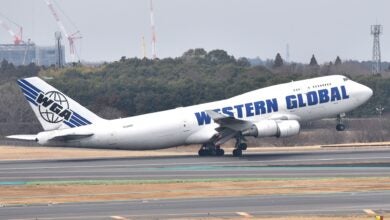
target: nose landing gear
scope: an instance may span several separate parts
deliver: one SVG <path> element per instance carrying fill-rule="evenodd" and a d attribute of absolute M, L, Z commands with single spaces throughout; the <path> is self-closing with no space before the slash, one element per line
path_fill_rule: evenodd
<path fill-rule="evenodd" d="M 336 130 L 339 131 L 344 131 L 345 129 L 345 125 L 343 124 L 337 124 L 336 126 Z"/>
<path fill-rule="evenodd" d="M 344 131 L 345 129 L 345 124 L 343 122 L 343 118 L 345 117 L 345 113 L 344 113 L 337 115 L 337 121 L 336 130 L 339 131 Z"/>

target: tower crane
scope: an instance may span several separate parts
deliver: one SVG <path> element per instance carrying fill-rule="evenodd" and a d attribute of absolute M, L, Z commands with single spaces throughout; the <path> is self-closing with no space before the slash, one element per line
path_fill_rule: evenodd
<path fill-rule="evenodd" d="M 0 21 L 0 25 L 13 37 L 13 41 L 15 45 L 18 45 L 23 42 L 22 37 L 23 30 L 21 26 L 12 21 L 7 18 L 7 20 L 8 20 L 14 24 L 19 27 L 19 33 L 15 33 L 1 18 Z"/>
<path fill-rule="evenodd" d="M 78 29 L 76 32 L 69 34 L 69 33 L 60 19 L 60 18 L 53 5 L 50 0 L 44 0 L 46 3 L 58 26 L 65 37 L 68 40 L 69 44 L 69 49 L 72 62 L 73 61 L 75 61 L 76 50 L 75 49 L 75 40 L 81 39 L 82 38 L 81 33 Z"/>

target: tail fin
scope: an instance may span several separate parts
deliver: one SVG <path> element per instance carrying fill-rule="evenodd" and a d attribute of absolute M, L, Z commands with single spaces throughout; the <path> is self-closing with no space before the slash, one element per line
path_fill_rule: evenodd
<path fill-rule="evenodd" d="M 38 77 L 30 77 L 32 78 L 19 79 L 17 82 L 21 89 L 25 97 L 28 101 L 44 130 L 50 130 L 70 128 L 92 124 L 103 119 L 93 113 L 75 101 L 59 91 Z"/>

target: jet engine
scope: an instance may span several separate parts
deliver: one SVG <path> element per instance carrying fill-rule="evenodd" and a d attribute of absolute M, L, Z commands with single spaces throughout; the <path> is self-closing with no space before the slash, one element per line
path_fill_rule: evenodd
<path fill-rule="evenodd" d="M 42 145 L 50 143 L 49 142 L 50 137 L 51 139 L 52 134 L 49 133 L 51 132 L 47 132 L 43 131 L 45 132 L 41 132 L 37 134 L 36 138 L 36 142 Z"/>
<path fill-rule="evenodd" d="M 244 136 L 265 137 L 275 136 L 278 137 L 286 137 L 295 135 L 299 134 L 300 129 L 300 125 L 298 121 L 294 120 L 283 120 L 279 121 L 271 120 L 263 120 L 253 124 L 250 129 L 247 130 L 242 133 Z"/>

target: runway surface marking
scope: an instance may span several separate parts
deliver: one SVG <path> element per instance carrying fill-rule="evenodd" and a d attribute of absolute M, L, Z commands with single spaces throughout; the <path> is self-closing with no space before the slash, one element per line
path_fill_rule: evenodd
<path fill-rule="evenodd" d="M 253 216 L 246 212 L 236 212 L 236 214 L 242 216 L 246 218 L 252 218 Z"/>
<path fill-rule="evenodd" d="M 326 214 L 334 215 L 338 213 L 345 214 L 358 214 L 363 207 L 358 205 L 359 206 L 354 206 L 335 208 L 311 209 L 282 210 L 272 211 L 261 211 L 255 210 L 249 211 L 254 215 L 249 215 L 252 217 L 268 215 L 282 216 L 285 215 L 306 215 L 311 214 L 315 215 L 317 214 L 321 215 Z M 195 212 L 166 213 L 160 214 L 124 214 L 121 216 L 125 216 L 124 219 L 139 218 L 174 217 L 174 218 L 191 216 L 192 217 L 225 217 L 234 216 L 238 212 L 226 211 L 216 211 L 200 210 Z M 37 219 L 43 220 L 58 219 L 94 219 L 107 218 L 107 215 L 82 215 L 78 216 L 52 217 L 41 217 Z M 7 219 L 10 220 L 36 220 L 37 218 L 16 218 L 14 219 Z M 389 209 L 390 207 L 389 205 L 385 206 L 378 206 L 378 208 L 383 209 Z"/>
<path fill-rule="evenodd" d="M 385 152 L 365 152 L 358 154 L 344 152 L 335 154 L 330 152 L 310 153 L 294 153 L 254 155 L 250 155 L 239 158 L 228 157 L 224 158 L 199 158 L 195 157 L 161 158 L 141 158 L 101 159 L 39 161 L 7 162 L 0 162 L 0 172 L 4 175 L 15 175 L 16 180 L 27 176 L 26 180 L 34 179 L 41 180 L 41 174 L 51 179 L 47 183 L 59 183 L 51 180 L 63 178 L 63 183 L 70 182 L 85 182 L 89 179 L 100 177 L 114 179 L 119 177 L 131 181 L 130 177 L 142 178 L 151 177 L 162 179 L 163 177 L 178 179 L 188 177 L 203 179 L 225 177 L 232 179 L 251 177 L 263 177 L 255 179 L 291 179 L 295 178 L 299 181 L 306 178 L 314 179 L 324 176 L 334 177 L 355 175 L 366 176 L 373 175 L 389 177 L 390 161 L 389 151 Z M 282 194 L 277 188 L 278 196 L 269 195 L 253 196 L 240 195 L 236 197 L 207 197 L 179 199 L 146 199 L 144 195 L 140 199 L 119 201 L 68 203 L 11 207 L 0 208 L 0 218 L 18 217 L 22 219 L 30 217 L 27 213 L 37 213 L 38 219 L 92 219 L 114 217 L 128 219 L 162 217 L 218 217 L 222 216 L 237 217 L 238 213 L 246 213 L 252 216 L 302 214 L 363 214 L 363 210 L 369 208 L 376 210 L 390 210 L 390 204 L 386 203 L 390 195 L 390 190 L 386 190 L 367 192 L 359 192 L 355 191 L 335 194 L 330 193 L 312 194 Z M 380 182 L 380 186 L 388 186 L 388 182 Z M 79 179 L 67 181 L 70 176 Z M 373 184 L 377 184 L 380 180 L 373 180 Z M 66 176 L 60 176 L 62 172 Z M 227 193 L 222 195 L 233 195 Z"/>
<path fill-rule="evenodd" d="M 34 167 L 12 168 L 14 167 L 8 168 L 0 168 L 0 170 L 24 170 L 47 169 L 65 169 L 70 168 L 68 169 L 75 168 L 112 168 L 119 167 L 117 168 L 134 167 L 157 166 L 185 166 L 189 165 L 210 164 L 249 164 L 270 163 L 274 163 L 278 162 L 280 163 L 293 162 L 326 161 L 338 161 L 343 160 L 341 161 L 352 160 L 354 161 L 359 160 L 371 160 L 390 159 L 390 157 L 346 157 L 342 158 L 341 156 L 337 158 L 321 158 L 305 159 L 283 160 L 263 160 L 249 161 L 245 160 L 235 161 L 202 161 L 190 163 L 186 162 L 187 163 L 157 163 L 141 164 L 119 165 L 97 165 L 91 166 L 93 165 L 87 166 L 88 165 L 82 166 L 50 166 Z M 52 162 L 57 162 L 56 160 Z M 245 159 L 245 157 L 242 158 Z M 266 156 L 268 155 L 263 155 Z"/>
<path fill-rule="evenodd" d="M 118 220 L 128 220 L 130 219 L 120 216 L 109 216 L 113 219 Z"/>
<path fill-rule="evenodd" d="M 268 215 L 313 214 L 360 214 L 364 208 L 368 206 L 378 209 L 386 210 L 390 208 L 390 204 L 384 204 L 380 201 L 377 203 L 372 203 L 373 199 L 378 196 L 390 196 L 390 190 L 370 193 L 344 193 L 288 196 L 287 195 L 277 196 L 230 197 L 209 198 L 187 199 L 138 200 L 133 200 L 116 202 L 92 203 L 69 203 L 53 205 L 47 210 L 52 209 L 51 214 L 44 211 L 39 219 L 88 219 L 107 218 L 108 216 L 103 214 L 112 211 L 104 211 L 113 207 L 122 207 L 118 216 L 126 218 L 132 218 L 175 217 L 219 217 L 236 216 L 237 212 L 232 210 L 240 209 L 252 216 Z M 12 210 L 16 213 L 25 213 L 34 212 L 46 206 L 19 206 L 17 207 L 6 207 L 2 210 L 6 212 Z M 68 210 L 80 210 L 80 206 L 85 212 L 77 213 L 77 216 L 71 216 L 57 217 L 64 213 L 68 213 Z M 282 202 L 274 209 L 266 205 L 269 201 L 277 202 L 277 200 Z M 91 207 L 96 208 L 96 215 L 91 215 Z M 318 203 L 322 201 L 327 201 L 323 206 Z M 349 200 L 357 203 L 355 204 L 347 204 Z M 341 205 L 337 203 L 340 199 L 344 201 Z M 21 216 L 17 219 L 31 219 Z M 146 214 L 144 210 L 150 210 L 151 213 Z M 310 201 L 304 204 L 303 201 Z M 211 204 L 206 206 L 201 204 L 209 204 Z M 364 198 L 367 202 L 363 202 Z M 336 201 L 333 205 L 332 201 Z"/>
<path fill-rule="evenodd" d="M 363 209 L 364 212 L 369 215 L 375 215 L 378 214 L 371 209 Z"/>
<path fill-rule="evenodd" d="M 164 203 L 177 203 L 177 200 L 180 200 L 180 202 L 195 202 L 201 200 L 209 201 L 214 202 L 222 202 L 226 200 L 226 199 L 233 200 L 238 200 L 243 199 L 249 201 L 253 201 L 258 200 L 258 197 L 265 198 L 270 198 L 274 197 L 275 195 L 255 195 L 257 196 L 234 197 L 228 197 L 230 196 L 222 197 L 214 197 L 194 198 L 172 199 L 157 199 L 155 200 L 151 199 L 146 201 L 164 201 Z M 334 197 L 339 197 L 340 195 L 351 196 L 360 196 L 369 197 L 377 195 L 382 195 L 380 196 L 386 195 L 390 196 L 390 191 L 380 191 L 376 192 L 345 192 L 335 193 L 327 194 L 329 193 L 321 194 L 294 194 L 293 198 L 321 198 L 325 196 Z M 123 201 L 115 202 L 115 204 L 127 204 L 127 202 L 131 202 L 138 201 L 140 200 L 129 200 L 127 201 Z M 277 195 L 276 196 L 286 198 L 290 198 L 291 194 L 284 194 L 280 195 Z M 383 203 L 380 205 L 384 205 L 390 207 L 390 204 L 383 204 Z M 359 211 L 365 208 L 363 206 L 363 208 L 359 210 Z"/>

